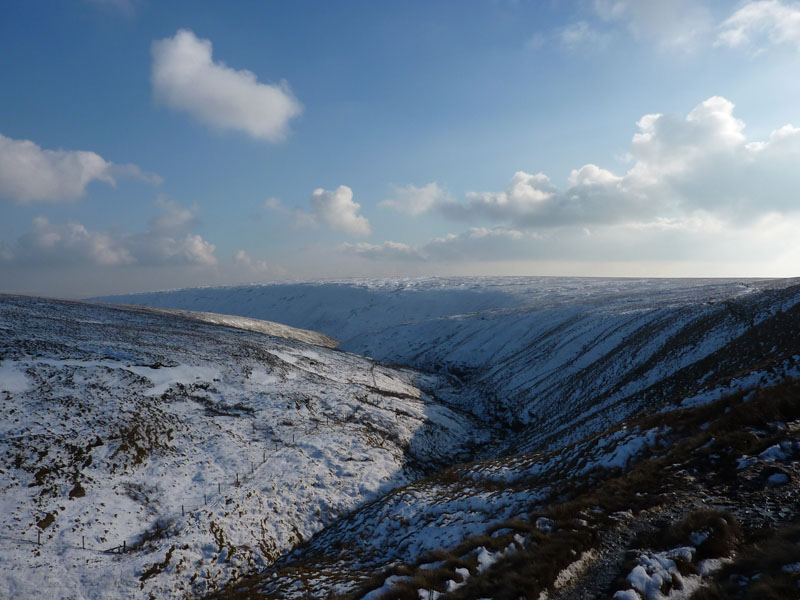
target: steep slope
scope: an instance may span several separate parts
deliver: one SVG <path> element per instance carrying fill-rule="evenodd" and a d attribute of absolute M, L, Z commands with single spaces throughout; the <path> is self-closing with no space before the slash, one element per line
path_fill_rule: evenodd
<path fill-rule="evenodd" d="M 447 386 L 434 377 L 388 367 L 357 356 L 293 340 L 204 322 L 199 318 L 134 309 L 0 295 L 0 598 L 100 598 L 195 597 L 242 573 L 265 568 L 286 551 L 365 502 L 465 453 L 488 438 L 475 420 L 436 401 L 423 390 Z M 250 329 L 267 327 L 252 323 L 238 323 Z"/>
<path fill-rule="evenodd" d="M 566 442 L 556 450 L 499 457 L 456 466 L 394 490 L 344 518 L 259 575 L 242 579 L 209 597 L 214 599 L 335 597 L 380 600 L 414 600 L 425 598 L 576 600 L 601 599 L 637 600 L 749 598 L 795 598 L 800 581 L 800 461 L 800 371 L 791 378 L 682 407 L 640 416 L 576 442 Z M 789 330 L 779 349 L 800 355 L 800 310 L 792 309 L 781 321 Z"/>

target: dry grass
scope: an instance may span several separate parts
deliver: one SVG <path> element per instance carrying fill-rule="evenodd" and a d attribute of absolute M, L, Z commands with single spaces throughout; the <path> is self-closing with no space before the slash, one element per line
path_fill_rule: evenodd
<path fill-rule="evenodd" d="M 701 533 L 707 536 L 705 540 L 697 546 L 696 558 L 700 560 L 710 558 L 728 557 L 741 537 L 741 530 L 735 517 L 728 513 L 715 510 L 702 509 L 694 511 L 677 523 L 667 525 L 641 533 L 634 540 L 634 547 L 651 550 L 667 550 L 681 546 L 694 546 L 691 540 L 691 533 Z"/>
<path fill-rule="evenodd" d="M 786 566 L 800 563 L 800 525 L 792 524 L 777 530 L 760 530 L 752 533 L 750 542 L 738 548 L 735 560 L 717 573 L 712 583 L 694 594 L 690 600 L 721 600 L 725 599 L 748 600 L 783 600 L 800 597 L 800 572 L 784 570 Z"/>

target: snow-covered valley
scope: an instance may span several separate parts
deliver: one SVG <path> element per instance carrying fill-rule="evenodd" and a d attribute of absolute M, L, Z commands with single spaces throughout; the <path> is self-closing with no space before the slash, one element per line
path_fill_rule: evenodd
<path fill-rule="evenodd" d="M 0 556 L 0 597 L 111 598 L 293 598 L 322 597 L 409 598 L 687 598 L 698 589 L 724 588 L 726 576 L 761 573 L 735 557 L 754 550 L 765 528 L 793 540 L 789 526 L 799 518 L 800 444 L 800 280 L 620 280 L 529 278 L 370 280 L 183 290 L 101 299 L 125 306 L 0 296 L 0 378 L 2 466 Z M 725 552 L 709 545 L 724 533 L 736 539 Z M 793 585 L 800 573 L 789 570 L 775 580 Z M 662 548 L 654 531 L 674 545 Z"/>
<path fill-rule="evenodd" d="M 340 340 L 342 349 L 384 361 L 447 375 L 462 391 L 453 401 L 482 419 L 525 431 L 524 446 L 530 450 L 563 443 L 565 435 L 577 440 L 588 433 L 600 431 L 642 411 L 728 385 L 731 379 L 757 371 L 756 363 L 766 361 L 782 372 L 799 368 L 795 357 L 777 348 L 765 357 L 763 349 L 731 350 L 730 344 L 750 329 L 800 303 L 800 280 L 665 280 L 541 278 L 468 278 L 462 279 L 378 280 L 199 289 L 124 296 L 106 299 L 150 306 L 217 312 L 273 320 L 321 332 Z M 736 359 L 721 370 L 710 357 L 732 354 Z"/>
<path fill-rule="evenodd" d="M 0 301 L 0 371 L 2 483 L 0 496 L 0 598 L 105 598 L 197 596 L 242 573 L 266 566 L 282 554 L 354 508 L 487 440 L 475 419 L 435 401 L 420 388 L 439 388 L 436 378 L 387 367 L 353 355 L 292 340 L 134 308 L 117 308 L 4 296 Z"/>

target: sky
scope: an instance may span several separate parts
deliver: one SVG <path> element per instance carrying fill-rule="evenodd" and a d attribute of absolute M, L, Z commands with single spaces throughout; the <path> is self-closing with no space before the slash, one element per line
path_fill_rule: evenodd
<path fill-rule="evenodd" d="M 327 278 L 468 275 L 529 275 L 667 277 L 792 277 L 800 274 L 800 2 L 773 0 L 736 2 L 623 0 L 311 1 L 6 0 L 0 4 L 0 292 L 75 297 L 196 286 Z"/>

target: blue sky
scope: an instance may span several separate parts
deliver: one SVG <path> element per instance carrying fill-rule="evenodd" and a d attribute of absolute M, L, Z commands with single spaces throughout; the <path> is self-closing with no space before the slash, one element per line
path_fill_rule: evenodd
<path fill-rule="evenodd" d="M 294 278 L 468 274 L 638 276 L 794 276 L 800 263 L 800 131 L 790 124 L 800 124 L 800 3 L 783 1 L 729 2 L 623 0 L 440 2 L 155 2 L 151 0 L 8 0 L 0 8 L 0 291 L 68 296 Z"/>

